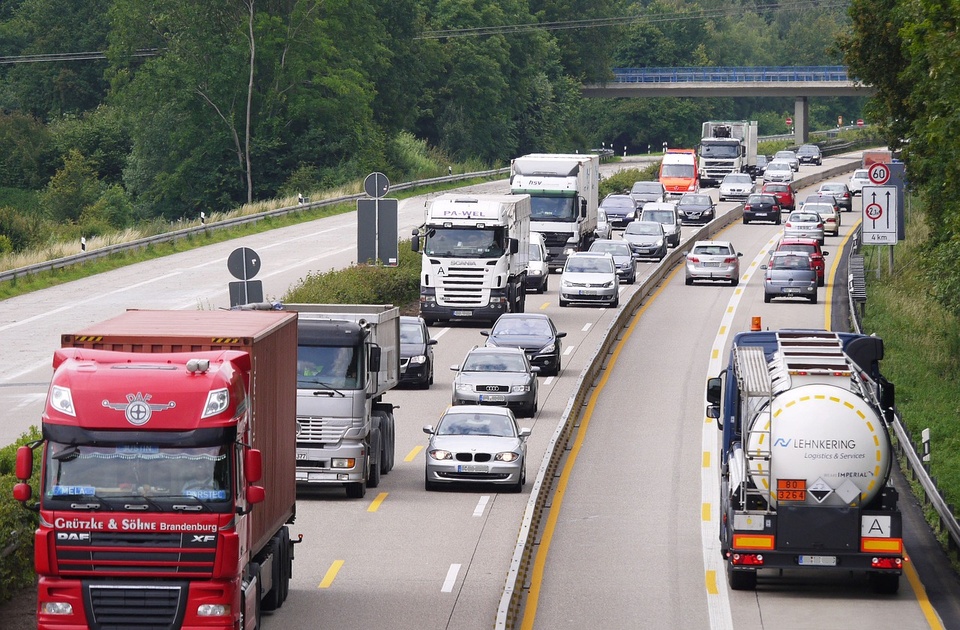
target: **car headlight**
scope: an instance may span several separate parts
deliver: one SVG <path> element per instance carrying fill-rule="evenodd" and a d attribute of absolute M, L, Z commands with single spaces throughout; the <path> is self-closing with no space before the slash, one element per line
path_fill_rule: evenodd
<path fill-rule="evenodd" d="M 512 392 L 516 393 L 529 392 L 531 388 L 530 389 L 530 385 L 513 385 L 512 388 Z"/>
<path fill-rule="evenodd" d="M 664 240 L 662 239 L 658 239 L 656 242 L 656 246 L 659 247 L 663 246 L 664 242 Z"/>
<path fill-rule="evenodd" d="M 456 380 L 454 384 L 456 391 L 463 392 L 473 392 L 474 390 L 473 385 L 469 384 Z"/>
<path fill-rule="evenodd" d="M 444 450 L 440 449 L 435 449 L 428 451 L 429 456 L 434 459 L 439 460 L 453 460 L 453 454 L 449 451 Z"/>
<path fill-rule="evenodd" d="M 542 274 L 542 270 L 538 269 L 528 269 L 528 271 L 529 275 L 534 276 L 541 276 Z"/>
<path fill-rule="evenodd" d="M 609 281 L 602 284 L 602 288 L 609 288 L 613 286 L 613 281 Z"/>
<path fill-rule="evenodd" d="M 420 365 L 425 363 L 427 359 L 426 356 L 421 354 L 421 355 L 412 356 L 408 362 L 412 365 Z"/>
<path fill-rule="evenodd" d="M 549 353 L 553 352 L 554 348 L 554 342 L 551 341 L 538 350 L 537 349 L 537 354 Z"/>
<path fill-rule="evenodd" d="M 572 285 L 573 284 L 567 281 L 561 281 L 561 287 L 566 288 L 570 288 Z"/>
<path fill-rule="evenodd" d="M 575 248 L 569 247 L 564 249 L 564 255 L 568 256 L 571 255 L 577 251 Z"/>
<path fill-rule="evenodd" d="M 516 461 L 520 458 L 520 454 L 515 452 L 502 452 L 495 455 L 495 461 L 510 462 Z"/>

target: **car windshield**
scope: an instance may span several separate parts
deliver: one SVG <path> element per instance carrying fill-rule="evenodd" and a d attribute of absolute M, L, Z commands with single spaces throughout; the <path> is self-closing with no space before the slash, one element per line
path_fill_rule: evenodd
<path fill-rule="evenodd" d="M 770 195 L 752 195 L 748 197 L 747 202 L 749 204 L 775 204 L 775 198 Z"/>
<path fill-rule="evenodd" d="M 400 339 L 401 343 L 423 343 L 424 340 L 423 329 L 419 323 L 408 323 L 400 322 Z"/>
<path fill-rule="evenodd" d="M 709 205 L 711 201 L 710 197 L 706 195 L 684 195 L 680 201 L 680 205 Z"/>
<path fill-rule="evenodd" d="M 630 256 L 632 251 L 627 243 L 621 241 L 611 242 L 604 242 L 596 241 L 589 250 L 602 253 L 609 253 L 615 256 Z"/>
<path fill-rule="evenodd" d="M 601 204 L 602 207 L 607 208 L 621 208 L 634 209 L 636 205 L 632 198 L 625 196 L 619 196 L 617 197 L 611 197 L 605 198 Z"/>
<path fill-rule="evenodd" d="M 768 185 L 764 187 L 764 192 L 787 192 L 789 188 L 785 185 Z"/>
<path fill-rule="evenodd" d="M 654 182 L 635 182 L 631 190 L 632 193 L 645 193 L 662 194 L 662 185 Z"/>
<path fill-rule="evenodd" d="M 794 153 L 787 151 L 780 151 L 775 154 L 775 159 L 784 159 L 791 160 L 795 157 Z"/>
<path fill-rule="evenodd" d="M 805 213 L 796 213 L 791 215 L 789 219 L 791 222 L 806 223 L 816 223 L 820 221 L 820 218 L 818 214 L 812 214 L 807 212 Z"/>
<path fill-rule="evenodd" d="M 549 323 L 545 320 L 539 318 L 519 317 L 508 317 L 499 319 L 490 334 L 497 336 L 502 335 L 547 336 L 551 335 L 551 331 Z"/>
<path fill-rule="evenodd" d="M 623 234 L 648 235 L 659 235 L 662 233 L 662 229 L 658 223 L 654 224 L 639 222 L 632 222 L 626 228 Z"/>
<path fill-rule="evenodd" d="M 723 179 L 723 183 L 728 184 L 748 184 L 752 183 L 752 178 L 748 175 L 741 175 L 728 175 Z"/>
<path fill-rule="evenodd" d="M 643 212 L 643 220 L 657 221 L 657 222 L 670 224 L 675 222 L 676 215 L 673 211 L 657 210 L 648 210 Z"/>
<path fill-rule="evenodd" d="M 824 184 L 820 186 L 822 191 L 837 192 L 843 192 L 845 185 L 839 184 L 841 185 L 833 184 Z"/>
<path fill-rule="evenodd" d="M 809 257 L 796 255 L 798 256 L 786 255 L 788 256 L 776 256 L 770 259 L 770 267 L 778 269 L 810 269 L 810 262 Z"/>
<path fill-rule="evenodd" d="M 478 412 L 476 413 L 449 413 L 442 418 L 436 431 L 436 435 L 482 435 L 498 437 L 518 437 L 514 426 L 509 417 L 498 414 L 487 414 Z"/>
<path fill-rule="evenodd" d="M 791 244 L 784 244 L 779 247 L 780 251 L 795 251 L 802 252 L 810 254 L 816 254 L 816 248 L 811 243 L 810 245 L 799 243 L 793 243 Z"/>
<path fill-rule="evenodd" d="M 726 245 L 718 245 L 714 244 L 712 245 L 698 245 L 694 247 L 693 252 L 694 254 L 703 255 L 726 255 L 732 253 L 730 247 Z"/>
<path fill-rule="evenodd" d="M 786 170 L 790 169 L 790 164 L 783 162 L 775 162 L 767 165 L 767 170 Z"/>
<path fill-rule="evenodd" d="M 542 261 L 542 252 L 540 246 L 533 244 L 529 244 L 529 259 L 532 261 Z"/>
<path fill-rule="evenodd" d="M 523 359 L 520 355 L 514 354 L 470 353 L 465 360 L 463 366 L 462 371 L 469 372 L 525 372 L 526 368 Z"/>
<path fill-rule="evenodd" d="M 581 273 L 613 273 L 614 269 L 611 260 L 607 258 L 575 256 L 567 259 L 565 270 L 570 272 Z"/>

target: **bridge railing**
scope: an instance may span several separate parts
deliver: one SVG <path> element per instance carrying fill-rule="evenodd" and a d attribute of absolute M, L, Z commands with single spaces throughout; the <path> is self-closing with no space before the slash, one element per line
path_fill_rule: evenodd
<path fill-rule="evenodd" d="M 616 83 L 662 83 L 695 82 L 735 83 L 752 82 L 850 82 L 846 66 L 813 66 L 807 67 L 775 66 L 773 67 L 688 67 L 666 68 L 613 68 Z"/>

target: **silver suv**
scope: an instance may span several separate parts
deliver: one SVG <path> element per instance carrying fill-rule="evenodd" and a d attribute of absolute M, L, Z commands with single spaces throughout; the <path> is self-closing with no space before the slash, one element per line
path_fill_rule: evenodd
<path fill-rule="evenodd" d="M 640 215 L 640 221 L 656 221 L 662 223 L 668 246 L 672 247 L 676 247 L 680 244 L 681 236 L 681 227 L 682 221 L 675 202 L 651 202 L 644 205 Z"/>

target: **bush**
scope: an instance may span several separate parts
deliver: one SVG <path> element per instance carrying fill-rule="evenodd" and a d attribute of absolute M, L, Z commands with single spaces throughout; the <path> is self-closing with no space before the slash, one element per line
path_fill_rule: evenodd
<path fill-rule="evenodd" d="M 602 180 L 599 187 L 599 197 L 601 201 L 606 195 L 615 193 L 622 194 L 628 193 L 636 181 L 652 181 L 657 179 L 660 164 L 656 162 L 642 170 L 635 168 L 622 170 Z"/>
<path fill-rule="evenodd" d="M 40 439 L 40 432 L 35 426 L 22 436 L 17 442 L 0 449 L 0 601 L 7 601 L 20 590 L 33 584 L 35 579 L 34 566 L 34 542 L 33 535 L 38 525 L 38 513 L 24 508 L 20 503 L 13 499 L 13 486 L 20 481 L 14 477 L 16 452 L 19 446 Z M 30 482 L 35 491 L 39 488 L 39 462 L 35 462 L 33 475 Z"/>

